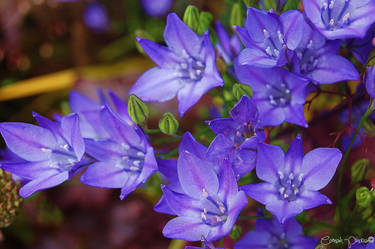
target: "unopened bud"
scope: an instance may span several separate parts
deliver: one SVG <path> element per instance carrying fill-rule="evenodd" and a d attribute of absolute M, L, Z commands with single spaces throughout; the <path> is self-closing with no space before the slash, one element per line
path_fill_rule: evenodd
<path fill-rule="evenodd" d="M 234 25 L 239 26 L 243 26 L 243 23 L 244 19 L 242 6 L 238 3 L 234 3 L 232 8 L 230 18 L 230 23 L 232 27 Z"/>
<path fill-rule="evenodd" d="M 358 160 L 352 165 L 351 170 L 351 174 L 352 182 L 355 183 L 362 181 L 367 170 L 370 165 L 370 161 L 367 159 L 366 158 Z"/>
<path fill-rule="evenodd" d="M 253 93 L 251 87 L 247 85 L 236 83 L 233 87 L 233 93 L 234 97 L 238 100 L 244 95 L 249 96 L 247 97 L 252 97 Z"/>
<path fill-rule="evenodd" d="M 162 133 L 170 135 L 175 134 L 178 129 L 179 125 L 179 123 L 176 119 L 172 113 L 168 112 L 163 115 L 159 122 L 159 127 Z"/>
<path fill-rule="evenodd" d="M 356 194 L 356 201 L 357 205 L 363 208 L 365 208 L 369 207 L 372 201 L 372 195 L 370 191 L 365 187 L 361 187 L 357 189 Z"/>
<path fill-rule="evenodd" d="M 198 29 L 199 25 L 200 17 L 198 8 L 192 5 L 188 5 L 185 11 L 184 15 L 183 20 L 192 30 L 196 32 Z"/>
<path fill-rule="evenodd" d="M 201 12 L 199 16 L 199 26 L 197 32 L 198 34 L 202 34 L 208 29 L 209 29 L 211 23 L 213 19 L 213 17 L 211 13 L 207 12 Z"/>
<path fill-rule="evenodd" d="M 235 242 L 236 241 L 241 237 L 242 231 L 242 227 L 238 226 L 239 225 L 234 225 L 229 235 L 231 239 L 232 238 Z"/>
<path fill-rule="evenodd" d="M 134 123 L 139 124 L 143 123 L 148 117 L 149 115 L 149 110 L 146 104 L 134 94 L 130 94 L 128 100 L 128 112 Z"/>

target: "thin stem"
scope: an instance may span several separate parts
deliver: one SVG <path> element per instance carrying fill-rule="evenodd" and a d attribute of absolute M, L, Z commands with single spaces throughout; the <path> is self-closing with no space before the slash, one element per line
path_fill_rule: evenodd
<path fill-rule="evenodd" d="M 348 148 L 345 153 L 339 170 L 338 189 L 337 188 L 338 196 L 338 200 L 340 204 L 340 201 L 342 193 L 341 189 L 342 187 L 342 182 L 345 169 L 348 158 L 356 138 L 360 130 L 367 119 L 372 112 L 371 103 L 370 105 L 366 111 L 361 118 L 361 119 L 351 140 Z M 339 209 L 339 213 L 341 214 L 341 212 Z"/>
<path fill-rule="evenodd" d="M 161 129 L 156 128 L 158 129 L 152 129 L 144 128 L 144 131 L 149 134 L 154 134 L 162 132 L 159 130 Z"/>

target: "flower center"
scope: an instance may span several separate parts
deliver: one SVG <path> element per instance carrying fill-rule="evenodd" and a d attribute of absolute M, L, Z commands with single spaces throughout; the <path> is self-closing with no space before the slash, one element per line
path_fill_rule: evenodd
<path fill-rule="evenodd" d="M 283 48 L 284 44 L 285 44 L 284 37 L 280 30 L 277 31 L 277 34 L 271 34 L 265 29 L 263 29 L 264 36 L 264 38 L 265 36 L 263 45 L 267 54 L 273 58 L 276 59 L 278 58 L 280 53 Z"/>
<path fill-rule="evenodd" d="M 308 74 L 315 70 L 319 61 L 318 58 L 315 57 L 315 51 L 307 50 L 304 52 L 297 52 L 297 55 L 300 61 L 300 69 L 302 74 Z M 311 42 L 312 44 L 312 41 Z"/>
<path fill-rule="evenodd" d="M 285 200 L 292 201 L 296 200 L 296 199 L 301 191 L 301 189 L 303 178 L 303 174 L 296 175 L 293 173 L 289 173 L 291 174 L 287 175 L 280 171 L 278 171 L 279 178 L 276 184 L 276 187 L 279 193 L 279 195 L 280 199 Z"/>
<path fill-rule="evenodd" d="M 273 85 L 269 84 L 266 84 L 266 88 L 268 89 L 269 103 L 274 106 L 277 106 L 284 107 L 290 104 L 291 100 L 291 92 L 289 88 L 288 88 L 286 84 L 283 83 L 278 86 Z"/>
<path fill-rule="evenodd" d="M 130 146 L 128 144 L 122 143 L 121 145 L 123 149 L 123 153 L 120 160 L 117 162 L 116 167 L 122 168 L 125 171 L 129 172 L 138 173 L 142 171 L 144 164 L 145 157 L 145 153 L 141 149 L 136 147 Z"/>
<path fill-rule="evenodd" d="M 205 189 L 203 189 L 203 195 L 204 199 L 200 202 L 202 202 L 202 207 L 201 216 L 203 223 L 204 223 L 210 226 L 216 226 L 224 224 L 228 218 L 227 209 L 224 204 L 224 203 L 209 196 Z"/>
<path fill-rule="evenodd" d="M 271 239 L 269 245 L 268 243 L 268 248 L 273 249 L 285 249 L 289 248 L 289 244 L 287 240 L 286 239 L 286 235 L 285 233 L 281 233 L 278 237 L 278 235 L 273 235 Z"/>
<path fill-rule="evenodd" d="M 189 56 L 186 58 L 180 63 L 179 68 L 179 77 L 185 80 L 196 82 L 201 80 L 204 74 L 205 70 L 205 63 L 192 57 Z"/>
<path fill-rule="evenodd" d="M 334 31 L 334 30 L 342 28 L 350 24 L 351 20 L 350 19 L 350 0 L 344 0 L 344 4 L 342 0 L 332 0 L 324 2 L 323 3 L 321 10 L 321 18 L 327 30 Z"/>
<path fill-rule="evenodd" d="M 251 122 L 247 122 L 242 125 L 238 127 L 236 133 L 234 137 L 234 143 L 236 148 L 238 148 L 246 139 L 251 137 L 255 135 L 254 127 L 253 126 Z"/>
<path fill-rule="evenodd" d="M 47 148 L 41 148 L 42 151 L 51 153 L 49 166 L 53 168 L 55 168 L 61 171 L 61 172 L 66 171 L 70 171 L 74 165 L 78 162 L 78 159 L 73 151 L 73 149 L 67 144 L 63 144 L 56 147 L 56 148 L 52 150 Z"/>

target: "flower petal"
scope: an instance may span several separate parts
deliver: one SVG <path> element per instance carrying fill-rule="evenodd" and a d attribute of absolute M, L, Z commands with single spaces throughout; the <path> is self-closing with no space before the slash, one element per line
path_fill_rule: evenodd
<path fill-rule="evenodd" d="M 266 204 L 266 209 L 276 216 L 278 219 L 280 223 L 284 224 L 288 219 L 297 215 L 303 211 L 302 207 L 299 203 L 295 201 L 289 202 L 286 200 L 275 200 L 271 202 Z"/>
<path fill-rule="evenodd" d="M 319 190 L 327 185 L 332 178 L 335 173 L 337 167 L 342 157 L 342 154 L 340 150 L 333 148 L 318 148 L 311 151 L 306 154 L 303 160 L 301 172 L 304 174 L 304 185 L 307 189 L 312 190 Z"/>
<path fill-rule="evenodd" d="M 183 217 L 178 217 L 169 221 L 166 225 L 163 230 L 163 235 L 168 238 L 178 239 L 190 241 L 200 241 L 202 237 L 207 237 L 210 229 L 208 225 L 203 224 L 201 218 Z"/>
<path fill-rule="evenodd" d="M 299 45 L 303 37 L 304 33 L 304 29 L 305 21 L 303 15 L 300 11 L 296 10 L 289 10 L 291 11 L 284 12 L 280 17 L 283 27 L 284 33 L 284 37 L 286 41 L 287 47 L 292 50 L 296 49 Z"/>
<path fill-rule="evenodd" d="M 241 186 L 241 190 L 245 191 L 246 194 L 253 199 L 265 205 L 265 204 L 269 203 L 278 199 L 277 195 L 276 190 L 273 184 L 265 182 L 262 183 L 245 185 Z"/>
<path fill-rule="evenodd" d="M 256 106 L 254 102 L 249 97 L 244 95 L 241 98 L 234 106 L 229 112 L 231 117 L 237 122 L 243 125 L 245 123 L 254 123 L 257 121 L 258 117 L 258 111 Z"/>
<path fill-rule="evenodd" d="M 187 151 L 193 154 L 198 157 L 203 159 L 205 156 L 207 148 L 203 145 L 197 142 L 190 132 L 187 132 L 182 136 L 179 148 L 179 152 L 186 151 Z"/>
<path fill-rule="evenodd" d="M 85 148 L 84 141 L 81 134 L 80 130 L 80 126 L 78 114 L 70 114 L 70 115 L 63 117 L 62 121 L 61 122 L 61 127 L 63 131 L 64 136 L 72 147 L 78 159 L 79 160 L 80 160 L 85 152 Z"/>
<path fill-rule="evenodd" d="M 300 172 L 304 155 L 302 143 L 302 138 L 300 134 L 298 134 L 292 142 L 286 154 L 285 155 L 285 172 Z"/>
<path fill-rule="evenodd" d="M 149 40 L 136 37 L 137 41 L 147 55 L 160 67 L 166 67 L 164 68 L 172 67 L 179 62 L 178 58 L 175 57 L 177 56 L 166 47 Z"/>
<path fill-rule="evenodd" d="M 80 179 L 82 183 L 91 186 L 105 188 L 122 188 L 128 177 L 128 175 L 121 167 L 116 167 L 115 162 L 107 161 L 109 162 L 98 162 L 94 163 L 88 167 Z"/>
<path fill-rule="evenodd" d="M 265 144 L 258 144 L 258 151 L 256 167 L 256 172 L 258 177 L 263 180 L 271 183 L 275 182 L 278 178 L 277 173 L 279 169 L 284 169 L 284 153 L 282 149 L 278 146 L 271 145 Z"/>

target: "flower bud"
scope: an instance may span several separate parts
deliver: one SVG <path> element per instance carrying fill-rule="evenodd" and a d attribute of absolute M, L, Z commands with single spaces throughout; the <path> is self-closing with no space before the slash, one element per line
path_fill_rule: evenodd
<path fill-rule="evenodd" d="M 197 32 L 198 34 L 202 34 L 208 29 L 209 29 L 211 23 L 213 19 L 213 17 L 211 13 L 207 12 L 201 12 L 199 18 L 199 26 Z"/>
<path fill-rule="evenodd" d="M 357 189 L 356 194 L 356 201 L 357 205 L 363 208 L 366 208 L 370 206 L 372 199 L 372 195 L 369 190 L 365 187 L 361 187 Z"/>
<path fill-rule="evenodd" d="M 148 117 L 149 115 L 149 110 L 146 104 L 134 94 L 130 94 L 128 100 L 128 112 L 134 123 L 139 124 L 143 123 Z"/>
<path fill-rule="evenodd" d="M 159 127 L 162 133 L 170 135 L 175 134 L 178 129 L 179 125 L 179 123 L 176 119 L 172 113 L 168 112 L 163 115 L 162 119 L 160 119 L 159 123 Z"/>
<path fill-rule="evenodd" d="M 365 133 L 370 136 L 375 137 L 375 126 L 374 122 L 370 119 L 368 119 L 364 122 L 363 126 Z"/>
<path fill-rule="evenodd" d="M 230 25 L 232 26 L 234 25 L 239 26 L 243 26 L 244 18 L 243 14 L 243 10 L 240 4 L 238 3 L 234 3 L 231 11 L 230 20 Z"/>
<path fill-rule="evenodd" d="M 199 12 L 198 8 L 192 5 L 188 5 L 185 11 L 184 15 L 183 20 L 192 30 L 196 32 L 198 30 L 200 18 Z"/>
<path fill-rule="evenodd" d="M 236 225 L 234 225 L 229 235 L 231 239 L 232 238 L 235 242 L 236 241 L 241 237 L 242 232 L 242 228 L 240 226 Z"/>
<path fill-rule="evenodd" d="M 6 227 L 10 225 L 17 214 L 19 208 L 22 202 L 22 198 L 18 194 L 20 186 L 20 182 L 14 182 L 12 178 L 10 173 L 7 172 L 0 169 L 0 190 L 1 188 L 0 197 L 0 228 Z"/>
<path fill-rule="evenodd" d="M 370 165 L 370 161 L 367 159 L 366 158 L 358 160 L 352 165 L 351 170 L 351 178 L 353 183 L 356 183 L 362 181 L 367 170 Z"/>
<path fill-rule="evenodd" d="M 253 93 L 251 87 L 247 85 L 236 83 L 233 87 L 233 93 L 234 97 L 238 100 L 244 95 L 249 96 L 247 97 L 252 97 Z"/>

